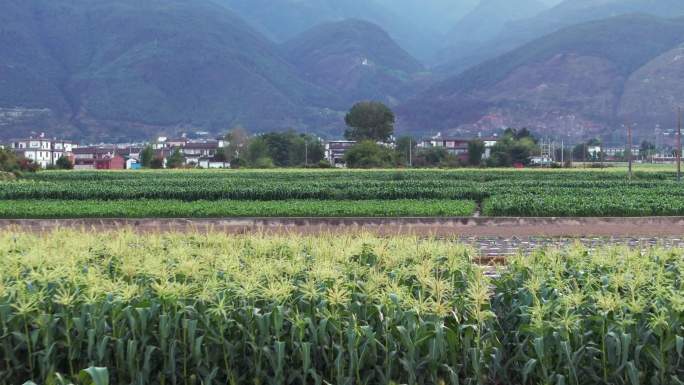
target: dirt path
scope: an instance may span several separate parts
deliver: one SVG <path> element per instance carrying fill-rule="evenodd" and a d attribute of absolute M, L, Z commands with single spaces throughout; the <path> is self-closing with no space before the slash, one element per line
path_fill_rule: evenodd
<path fill-rule="evenodd" d="M 72 228 L 99 231 L 114 230 L 127 227 L 139 232 L 196 231 L 217 231 L 231 233 L 249 233 L 253 232 L 314 234 L 318 233 L 355 232 L 365 231 L 385 235 L 407 234 L 461 238 L 501 238 L 505 239 L 522 238 L 603 238 L 607 237 L 626 238 L 673 238 L 684 237 L 684 217 L 608 218 L 472 218 L 465 218 L 299 218 L 240 218 L 218 219 L 89 219 L 57 220 L 0 220 L 0 230 L 9 229 L 36 232 L 48 231 L 58 228 Z"/>

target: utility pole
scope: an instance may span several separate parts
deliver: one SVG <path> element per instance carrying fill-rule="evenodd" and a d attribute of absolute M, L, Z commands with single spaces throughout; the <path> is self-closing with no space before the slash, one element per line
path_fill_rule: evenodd
<path fill-rule="evenodd" d="M 564 149 L 565 149 L 564 145 L 564 141 L 562 138 L 561 143 L 561 167 L 565 168 L 564 155 Z"/>
<path fill-rule="evenodd" d="M 305 146 L 305 167 L 308 168 L 308 127 L 305 132 L 305 138 L 304 136 Z"/>
<path fill-rule="evenodd" d="M 413 138 L 409 137 L 409 167 L 412 168 L 412 139 Z"/>
<path fill-rule="evenodd" d="M 681 167 L 682 149 L 681 136 L 682 116 L 681 107 L 678 107 L 678 124 L 677 147 L 676 155 L 677 159 L 677 181 L 680 182 L 681 180 Z"/>
<path fill-rule="evenodd" d="M 628 146 L 626 154 L 627 154 L 628 160 L 629 179 L 631 180 L 633 175 L 632 158 L 632 126 L 629 124 L 627 124 L 628 134 Z"/>

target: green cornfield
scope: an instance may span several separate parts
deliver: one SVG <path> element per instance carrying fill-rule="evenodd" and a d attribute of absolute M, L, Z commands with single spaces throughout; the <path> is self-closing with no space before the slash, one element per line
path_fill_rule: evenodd
<path fill-rule="evenodd" d="M 0 233 L 0 384 L 9 384 L 147 384 L 643 384 L 681 384 L 684 380 L 684 292 L 680 275 L 684 266 L 684 251 L 655 248 L 643 251 L 613 248 L 587 250 L 579 246 L 558 250 L 542 250 L 529 257 L 515 257 L 492 278 L 473 262 L 476 252 L 451 240 L 342 234 L 311 236 L 288 236 L 204 234 L 136 234 L 126 229 L 102 234 L 61 230 L 44 234 Z"/>
<path fill-rule="evenodd" d="M 583 216 L 684 216 L 684 184 L 676 182 L 675 173 L 656 168 L 635 172 L 633 179 L 628 180 L 623 170 L 498 170 L 494 169 L 430 170 L 382 170 L 360 171 L 338 170 L 228 170 L 101 172 L 88 171 L 42 172 L 28 175 L 16 181 L 0 181 L 0 218 L 156 217 L 279 216 L 287 217 L 304 216 L 469 216 L 477 211 L 486 216 Z M 296 202 L 308 202 L 310 210 L 303 209 Z M 425 202 L 431 209 L 407 201 Z M 350 209 L 349 201 L 360 202 Z M 479 210 L 471 209 L 473 201 Z M 156 208 L 149 202 L 159 202 Z"/>

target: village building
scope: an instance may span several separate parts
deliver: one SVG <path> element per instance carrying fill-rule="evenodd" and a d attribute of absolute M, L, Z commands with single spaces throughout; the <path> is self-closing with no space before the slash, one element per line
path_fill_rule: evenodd
<path fill-rule="evenodd" d="M 81 147 L 74 149 L 74 169 L 81 170 L 123 170 L 125 167 L 125 159 L 117 153 L 117 148 L 113 146 L 90 146 L 88 147 Z"/>
<path fill-rule="evenodd" d="M 19 156 L 29 160 L 43 168 L 54 166 L 60 158 L 64 156 L 72 160 L 72 152 L 77 146 L 70 141 L 64 140 L 46 138 L 44 134 L 35 137 L 31 137 L 24 139 L 12 141 L 9 147 L 13 152 Z"/>
<path fill-rule="evenodd" d="M 469 143 L 475 140 L 483 141 L 485 148 L 483 155 L 483 159 L 489 159 L 491 156 L 492 150 L 499 140 L 500 139 L 494 137 L 484 138 L 475 138 L 469 139 L 444 137 L 440 134 L 439 134 L 431 138 L 423 140 L 418 143 L 417 147 L 422 149 L 431 148 L 443 148 L 450 154 L 456 156 L 460 161 L 465 162 L 468 160 L 469 154 Z"/>
<path fill-rule="evenodd" d="M 345 140 L 326 141 L 325 148 L 325 157 L 332 167 L 345 167 L 344 157 L 347 151 L 358 142 Z"/>

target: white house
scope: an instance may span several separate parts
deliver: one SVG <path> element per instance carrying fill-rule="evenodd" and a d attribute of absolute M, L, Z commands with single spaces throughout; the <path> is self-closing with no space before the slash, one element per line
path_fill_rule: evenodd
<path fill-rule="evenodd" d="M 43 168 L 55 165 L 58 159 L 63 156 L 72 157 L 73 151 L 77 146 L 70 141 L 46 138 L 44 134 L 39 135 L 41 136 L 13 141 L 10 145 L 10 149 L 14 151 L 17 155 L 23 157 L 32 161 L 36 164 Z"/>
<path fill-rule="evenodd" d="M 201 158 L 197 164 L 198 167 L 206 169 L 219 169 L 230 168 L 231 166 L 230 162 L 216 161 L 212 161 L 211 159 L 207 158 Z"/>

